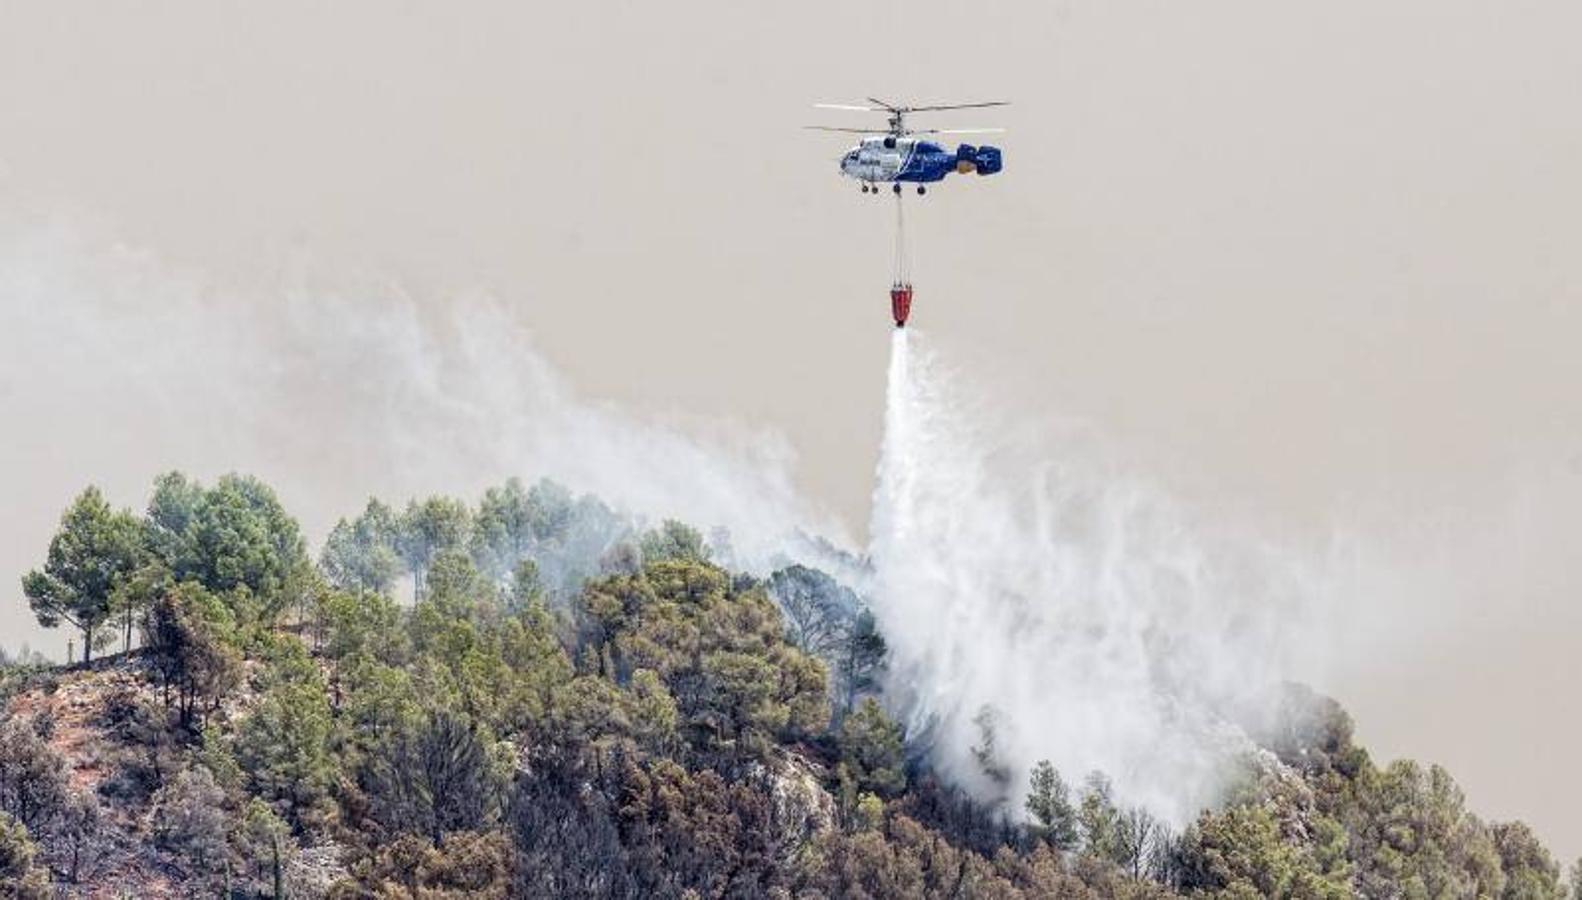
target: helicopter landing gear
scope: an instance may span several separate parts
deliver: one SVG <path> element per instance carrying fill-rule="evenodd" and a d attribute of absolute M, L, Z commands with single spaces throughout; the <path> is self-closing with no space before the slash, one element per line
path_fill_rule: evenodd
<path fill-rule="evenodd" d="M 920 184 L 917 188 L 917 195 L 924 195 L 926 192 L 926 187 Z"/>
<path fill-rule="evenodd" d="M 898 183 L 893 184 L 893 189 L 894 193 L 899 194 L 901 193 L 902 189 L 901 185 Z"/>
<path fill-rule="evenodd" d="M 865 194 L 869 192 L 869 186 L 865 183 L 860 186 L 861 192 Z"/>

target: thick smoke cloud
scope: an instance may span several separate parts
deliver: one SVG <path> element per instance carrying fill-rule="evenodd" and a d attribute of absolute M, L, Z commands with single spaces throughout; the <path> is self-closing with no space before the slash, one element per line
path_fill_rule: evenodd
<path fill-rule="evenodd" d="M 921 334 L 896 331 L 889 381 L 888 408 L 875 502 L 873 537 L 876 609 L 893 651 L 892 684 L 914 730 L 933 733 L 937 762 L 984 797 L 1007 797 L 1017 815 L 1031 764 L 1047 757 L 1072 781 L 1095 769 L 1110 775 L 1121 798 L 1180 824 L 1215 801 L 1238 756 L 1253 748 L 1241 726 L 1256 722 L 1266 697 L 1302 655 L 1298 641 L 1317 638 L 1304 619 L 1314 597 L 1313 582 L 1280 553 L 1240 540 L 1216 540 L 1155 492 L 1105 466 L 1076 430 L 1062 436 L 1008 427 L 987 399 L 966 393 L 960 377 L 946 371 Z M 989 748 L 992 730 L 993 764 L 1005 768 L 1010 784 L 998 786 L 984 776 L 979 751 Z"/>

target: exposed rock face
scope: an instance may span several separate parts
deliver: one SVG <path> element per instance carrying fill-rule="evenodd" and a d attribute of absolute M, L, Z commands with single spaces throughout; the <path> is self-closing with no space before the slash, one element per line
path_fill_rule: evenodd
<path fill-rule="evenodd" d="M 333 884 L 348 874 L 341 860 L 342 847 L 334 842 L 324 842 L 301 849 L 291 861 L 286 871 L 285 878 L 287 896 L 301 900 L 311 900 L 327 897 Z"/>
<path fill-rule="evenodd" d="M 797 752 L 787 751 L 778 756 L 773 766 L 754 767 L 761 770 L 752 774 L 769 782 L 775 820 L 780 829 L 780 846 L 790 848 L 801 846 L 816 835 L 833 829 L 836 825 L 836 804 L 834 798 L 822 787 L 823 767 Z"/>
<path fill-rule="evenodd" d="M 1255 775 L 1251 785 L 1261 799 L 1260 804 L 1274 815 L 1283 837 L 1297 843 L 1309 843 L 1314 839 L 1313 820 L 1317 813 L 1316 798 L 1312 787 L 1303 779 L 1298 771 L 1284 762 L 1274 753 L 1261 748 L 1247 755 L 1247 760 L 1254 770 Z"/>

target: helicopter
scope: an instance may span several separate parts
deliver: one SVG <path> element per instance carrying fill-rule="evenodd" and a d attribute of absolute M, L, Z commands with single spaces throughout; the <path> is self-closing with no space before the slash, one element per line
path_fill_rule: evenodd
<path fill-rule="evenodd" d="M 902 182 L 915 183 L 917 195 L 926 194 L 927 184 L 943 180 L 950 172 L 992 175 L 1003 170 L 1001 149 L 962 143 L 953 152 L 934 141 L 919 139 L 917 135 L 975 134 L 1003 132 L 1000 128 L 911 130 L 905 120 L 912 113 L 1008 106 L 1004 101 L 917 106 L 905 106 L 870 97 L 871 106 L 839 104 L 814 104 L 814 108 L 847 111 L 887 113 L 888 127 L 882 130 L 814 125 L 805 127 L 814 130 L 863 134 L 861 141 L 841 157 L 839 164 L 842 175 L 857 180 L 863 193 L 879 194 L 879 183 L 891 183 L 896 203 L 894 274 L 889 293 L 892 318 L 897 329 L 905 328 L 911 313 L 914 294 L 911 278 L 902 199 Z"/>
<path fill-rule="evenodd" d="M 926 184 L 941 181 L 950 173 L 993 175 L 1003 168 L 1000 148 L 962 143 L 953 151 L 934 141 L 921 139 L 916 135 L 944 135 L 1001 133 L 1005 129 L 995 128 L 911 130 L 907 127 L 906 117 L 913 113 L 1006 106 L 1004 101 L 920 106 L 904 106 L 869 97 L 870 106 L 839 104 L 814 104 L 814 108 L 831 110 L 887 113 L 888 127 L 884 130 L 816 125 L 806 126 L 810 130 L 863 134 L 864 138 L 841 157 L 839 164 L 842 175 L 857 180 L 863 193 L 878 193 L 880 183 L 890 183 L 895 194 L 902 192 L 902 182 L 915 183 L 918 195 L 926 194 Z"/>

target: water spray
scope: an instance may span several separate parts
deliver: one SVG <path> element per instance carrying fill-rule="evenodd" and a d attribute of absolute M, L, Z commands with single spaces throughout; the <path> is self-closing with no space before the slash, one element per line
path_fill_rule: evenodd
<path fill-rule="evenodd" d="M 1305 598 L 1280 561 L 1232 541 L 1222 546 L 1185 521 L 1159 494 L 1084 459 L 1075 441 L 1016 445 L 984 421 L 991 404 L 965 396 L 958 379 L 946 375 L 925 336 L 898 329 L 892 335 L 884 431 L 871 526 L 874 610 L 892 650 L 888 697 L 914 737 L 926 735 L 934 765 L 955 782 L 1018 815 L 1032 764 L 1048 758 L 1072 781 L 1098 769 L 1113 779 L 1118 796 L 1180 825 L 1217 801 L 1238 760 L 1255 750 L 1241 728 L 1265 700 L 1261 688 L 1279 683 L 1298 632 L 1293 608 Z"/>

